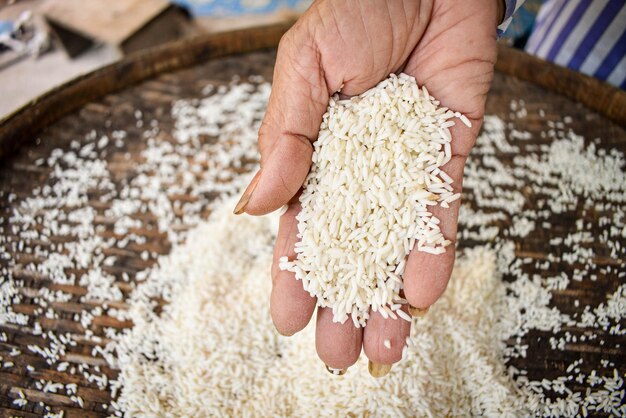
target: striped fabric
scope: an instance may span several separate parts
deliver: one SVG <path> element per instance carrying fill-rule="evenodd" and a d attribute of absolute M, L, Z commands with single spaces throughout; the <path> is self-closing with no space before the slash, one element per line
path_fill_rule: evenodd
<path fill-rule="evenodd" d="M 526 51 L 539 57 L 601 79 L 626 90 L 626 0 L 546 0 L 539 13 L 532 33 L 525 47 Z"/>
<path fill-rule="evenodd" d="M 513 15 L 517 10 L 521 7 L 525 0 L 504 0 L 506 6 L 504 18 L 502 23 L 497 27 L 498 36 L 501 36 L 506 30 L 512 21 Z"/>

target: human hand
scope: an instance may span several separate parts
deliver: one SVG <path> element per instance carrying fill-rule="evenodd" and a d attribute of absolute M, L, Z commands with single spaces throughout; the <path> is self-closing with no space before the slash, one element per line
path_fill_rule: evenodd
<path fill-rule="evenodd" d="M 302 287 L 291 272 L 278 269 L 280 256 L 295 258 L 294 245 L 298 240 L 296 215 L 300 209 L 298 193 L 311 166 L 312 148 L 331 95 L 340 89 L 344 96 L 357 95 L 369 89 L 393 72 L 402 71 L 415 77 L 419 85 L 426 85 L 431 94 L 445 106 L 464 114 L 472 121 L 472 129 L 460 123 L 451 128 L 453 157 L 443 168 L 454 180 L 455 193 L 460 191 L 465 160 L 476 139 L 483 118 L 486 95 L 491 84 L 496 56 L 496 26 L 501 15 L 500 0 L 470 0 L 462 2 L 447 0 L 365 0 L 349 1 L 317 0 L 282 38 L 278 50 L 271 96 L 259 134 L 261 168 L 242 197 L 234 212 L 261 216 L 289 203 L 289 209 L 281 218 L 272 267 L 271 315 L 277 330 L 284 335 L 292 335 L 306 326 L 315 310 L 316 301 Z M 355 328 L 352 322 L 334 323 L 331 308 L 320 308 L 317 313 L 316 346 L 318 354 L 327 366 L 334 369 L 345 369 L 357 361 L 362 347 L 370 361 L 370 373 L 378 376 L 387 373 L 391 365 L 400 359 L 411 325 L 404 320 L 384 319 L 378 312 L 372 312 L 365 328 Z M 411 305 L 411 315 L 423 313 L 441 296 L 451 275 L 455 254 L 454 246 L 450 246 L 444 254 L 436 255 L 411 250 L 403 276 L 405 297 Z M 445 209 L 436 206 L 431 212 L 440 219 L 442 234 L 455 243 L 460 199 Z M 391 348 L 384 347 L 384 340 L 389 340 Z"/>

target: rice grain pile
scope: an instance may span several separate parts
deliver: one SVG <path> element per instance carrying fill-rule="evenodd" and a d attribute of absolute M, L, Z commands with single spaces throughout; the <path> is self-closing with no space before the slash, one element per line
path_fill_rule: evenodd
<path fill-rule="evenodd" d="M 499 338 L 511 332 L 505 289 L 496 269 L 496 258 L 494 252 L 479 248 L 470 252 L 457 263 L 451 285 L 427 319 L 415 320 L 403 359 L 384 380 L 375 379 L 367 372 L 367 360 L 364 356 L 343 376 L 336 378 L 327 372 L 315 351 L 313 322 L 302 332 L 288 339 L 279 335 L 271 322 L 268 303 L 271 282 L 268 278 L 278 217 L 274 215 L 261 218 L 232 216 L 231 209 L 236 201 L 227 201 L 212 214 L 210 220 L 189 233 L 187 242 L 162 259 L 146 280 L 133 294 L 129 315 L 136 325 L 116 342 L 114 363 L 120 370 L 119 380 L 113 384 L 121 389 L 115 407 L 128 416 L 197 416 L 200 410 L 202 416 L 260 416 L 332 417 L 347 414 L 358 416 L 374 413 L 378 416 L 515 416 L 515 412 L 524 410 L 524 401 L 501 360 L 504 341 Z M 152 311 L 149 300 L 161 294 L 170 294 L 171 298 L 160 315 Z M 225 264 L 223 260 L 236 258 L 238 262 Z"/>
<path fill-rule="evenodd" d="M 289 339 L 279 336 L 271 322 L 268 304 L 258 302 L 269 299 L 273 240 L 278 223 L 276 214 L 263 218 L 231 216 L 234 201 L 228 200 L 218 207 L 209 220 L 190 232 L 187 242 L 165 257 L 133 294 L 128 315 L 136 325 L 111 344 L 110 362 L 121 371 L 117 381 L 112 382 L 113 393 L 120 395 L 113 405 L 119 416 L 198 416 L 249 416 L 264 416 L 333 417 L 340 415 L 415 416 L 423 417 L 454 416 L 516 417 L 527 416 L 575 416 L 585 408 L 625 413 L 623 379 L 617 368 L 607 377 L 595 377 L 595 384 L 582 393 L 572 391 L 564 385 L 581 372 L 576 363 L 569 366 L 566 374 L 553 380 L 529 381 L 524 372 L 506 364 L 507 359 L 525 355 L 522 343 L 507 348 L 507 341 L 518 340 L 532 328 L 559 327 L 570 320 L 549 306 L 549 291 L 524 279 L 510 285 L 502 280 L 501 273 L 515 257 L 512 245 L 497 250 L 484 246 L 466 250 L 457 261 L 448 289 L 425 318 L 414 318 L 402 359 L 384 379 L 375 379 L 367 371 L 367 360 L 364 356 L 340 378 L 329 375 L 315 353 L 315 323 Z M 609 296 L 609 312 L 623 317 L 626 289 Z M 158 315 L 151 304 L 152 298 L 168 294 L 168 303 Z M 544 390 L 562 395 L 555 401 L 544 395 Z M 222 261 L 236 256 L 239 262 L 225 265 Z"/>
<path fill-rule="evenodd" d="M 297 216 L 300 241 L 295 245 L 296 261 L 281 257 L 280 269 L 294 272 L 297 279 L 302 280 L 304 289 L 317 299 L 318 306 L 332 308 L 334 321 L 343 323 L 350 318 L 356 327 L 365 326 L 371 309 L 385 317 L 411 319 L 400 307 L 406 302 L 399 296 L 407 256 L 412 248 L 434 254 L 443 254 L 450 243 L 441 233 L 438 220 L 429 209 L 438 204 L 445 208 L 461 196 L 452 189 L 453 178 L 440 169 L 452 158 L 449 128 L 455 124 L 452 118 L 457 117 L 467 125 L 472 126 L 465 116 L 444 107 L 430 95 L 425 87 L 419 88 L 414 78 L 404 74 L 391 76 L 358 97 L 342 100 L 335 96 L 331 99 L 314 146 L 311 170 L 305 182 L 300 199 L 302 210 Z"/>

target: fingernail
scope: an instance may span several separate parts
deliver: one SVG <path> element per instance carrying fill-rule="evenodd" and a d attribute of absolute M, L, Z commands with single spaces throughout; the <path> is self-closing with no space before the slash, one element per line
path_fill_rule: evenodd
<path fill-rule="evenodd" d="M 253 178 L 248 186 L 242 195 L 235 208 L 233 212 L 236 216 L 244 213 L 245 208 L 249 201 L 257 185 L 260 178 L 261 171 L 260 169 Z"/>
<path fill-rule="evenodd" d="M 375 363 L 370 360 L 368 364 L 368 370 L 370 374 L 370 375 L 376 378 L 382 377 L 386 375 L 391 371 L 392 365 L 386 364 L 381 364 Z"/>
<path fill-rule="evenodd" d="M 325 365 L 326 368 L 328 372 L 334 375 L 344 375 L 347 371 L 347 369 L 339 369 L 333 368 L 327 365 Z"/>
<path fill-rule="evenodd" d="M 282 336 L 286 337 L 290 337 L 294 335 L 296 333 L 290 333 L 282 332 L 282 331 L 277 329 L 277 332 Z"/>
<path fill-rule="evenodd" d="M 425 308 L 419 308 L 409 305 L 408 309 L 411 316 L 416 317 L 423 317 L 428 313 L 429 309 L 429 307 Z"/>

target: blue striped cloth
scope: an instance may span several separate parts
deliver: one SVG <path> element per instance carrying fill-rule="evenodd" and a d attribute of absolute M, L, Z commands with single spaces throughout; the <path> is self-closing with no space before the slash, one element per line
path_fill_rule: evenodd
<path fill-rule="evenodd" d="M 626 0 L 546 0 L 539 12 L 533 31 L 525 47 L 526 51 L 539 57 L 598 78 L 626 90 Z M 510 17 L 523 0 L 507 0 L 507 16 Z"/>

